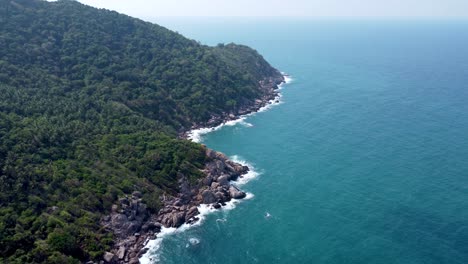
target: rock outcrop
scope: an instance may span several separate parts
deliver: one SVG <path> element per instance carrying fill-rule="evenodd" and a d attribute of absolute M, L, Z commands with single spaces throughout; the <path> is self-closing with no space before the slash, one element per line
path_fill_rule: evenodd
<path fill-rule="evenodd" d="M 176 197 L 166 199 L 164 207 L 160 211 L 156 220 L 166 227 L 178 227 L 185 223 L 192 223 L 197 221 L 198 210 L 197 206 L 201 204 L 212 204 L 214 208 L 219 208 L 224 204 L 232 199 L 240 199 L 245 198 L 246 194 L 229 183 L 234 181 L 249 171 L 248 167 L 230 161 L 224 154 L 208 149 L 206 151 L 207 156 L 210 160 L 206 165 L 204 170 L 205 178 L 201 180 L 194 186 L 187 188 Z M 187 179 L 182 179 L 182 185 L 187 185 Z"/>
<path fill-rule="evenodd" d="M 140 193 L 136 191 L 132 195 L 121 198 L 117 204 L 113 205 L 111 214 L 103 218 L 101 222 L 104 227 L 113 232 L 116 238 L 115 244 L 111 252 L 105 252 L 103 263 L 129 263 L 134 264 L 139 263 L 139 258 L 148 251 L 144 248 L 148 240 L 155 239 L 162 227 L 179 227 L 185 223 L 191 224 L 199 220 L 197 216 L 199 212 L 197 207 L 201 204 L 210 204 L 214 209 L 219 209 L 232 199 L 243 199 L 247 194 L 230 183 L 250 171 L 248 167 L 231 161 L 223 154 L 210 149 L 206 149 L 206 154 L 209 160 L 202 171 L 206 176 L 195 184 L 191 184 L 185 175 L 179 175 L 179 192 L 176 196 L 166 197 L 162 200 L 164 207 L 155 215 L 151 215 L 142 201 Z M 278 96 L 277 88 L 280 83 L 284 82 L 284 76 L 279 73 L 275 76 L 259 81 L 261 95 L 257 100 L 244 102 L 235 112 L 227 113 L 217 116 L 213 116 L 207 123 L 193 124 L 192 129 L 216 126 L 243 115 L 257 111 L 262 107 L 276 100 Z M 184 131 L 180 136 L 185 138 L 189 135 Z"/>
<path fill-rule="evenodd" d="M 230 183 L 250 171 L 248 167 L 231 161 L 223 154 L 210 149 L 206 149 L 206 154 L 209 160 L 203 171 L 206 176 L 195 184 L 190 184 L 187 177 L 180 175 L 180 192 L 175 196 L 165 197 L 163 201 L 164 206 L 159 211 L 157 215 L 151 215 L 141 198 L 141 193 L 134 191 L 132 195 L 120 198 L 117 204 L 112 205 L 112 213 L 102 219 L 101 224 L 115 235 L 116 242 L 111 252 L 106 252 L 103 258 L 104 263 L 138 263 L 138 259 L 146 252 L 144 248 L 147 241 L 155 238 L 162 227 L 179 227 L 185 223 L 194 223 L 199 220 L 197 216 L 199 212 L 197 207 L 201 204 L 211 204 L 216 210 L 232 199 L 244 199 L 246 194 Z"/>
<path fill-rule="evenodd" d="M 141 193 L 135 192 L 130 196 L 123 197 L 119 199 L 119 203 L 112 206 L 112 212 L 110 216 L 106 216 L 102 221 L 102 225 L 107 228 L 110 229 L 117 238 L 122 239 L 129 237 L 140 231 L 143 225 L 150 216 L 146 206 L 142 201 L 141 197 Z"/>
<path fill-rule="evenodd" d="M 256 112 L 261 108 L 273 102 L 279 102 L 278 98 L 279 94 L 278 89 L 278 85 L 285 82 L 284 76 L 278 71 L 277 74 L 259 81 L 259 90 L 260 94 L 258 98 L 254 99 L 246 99 L 242 102 L 239 102 L 239 107 L 231 112 L 224 112 L 220 114 L 213 114 L 209 120 L 205 122 L 199 123 L 193 123 L 191 129 L 196 129 L 210 127 L 215 127 L 224 123 L 228 121 L 238 119 L 240 116 L 255 112 Z M 186 138 L 190 131 L 183 131 L 179 136 Z"/>
<path fill-rule="evenodd" d="M 131 263 L 132 259 L 134 263 L 138 263 L 139 257 L 145 253 L 142 250 L 147 239 L 151 238 L 155 238 L 155 234 L 159 232 L 162 226 L 158 223 L 151 222 L 150 214 L 146 206 L 142 201 L 140 192 L 134 191 L 131 196 L 126 196 L 119 199 L 117 204 L 112 205 L 112 213 L 102 219 L 101 224 L 103 226 L 114 234 L 116 242 L 112 251 L 104 253 L 103 260 L 106 263 Z"/>

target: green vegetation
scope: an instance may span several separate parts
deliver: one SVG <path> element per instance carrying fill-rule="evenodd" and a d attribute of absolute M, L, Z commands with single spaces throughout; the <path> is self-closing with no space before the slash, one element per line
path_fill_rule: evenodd
<path fill-rule="evenodd" d="M 15 263 L 72 263 L 97 258 L 112 245 L 112 235 L 100 228 L 99 221 L 118 197 L 137 190 L 143 193 L 144 200 L 155 213 L 160 208 L 159 195 L 165 192 L 174 193 L 178 190 L 177 179 L 183 175 L 195 179 L 199 178 L 206 159 L 203 147 L 185 140 L 177 139 L 177 133 L 188 128 L 194 123 L 207 121 L 212 115 L 235 110 L 259 96 L 258 80 L 278 73 L 256 52 L 248 47 L 231 44 L 208 47 L 159 26 L 110 11 L 94 9 L 74 1 L 0 0 L 0 262 Z"/>

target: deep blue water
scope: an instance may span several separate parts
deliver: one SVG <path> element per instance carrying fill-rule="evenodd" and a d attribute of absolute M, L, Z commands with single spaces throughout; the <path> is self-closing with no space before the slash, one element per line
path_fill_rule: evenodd
<path fill-rule="evenodd" d="M 257 114 L 247 119 L 251 127 L 241 124 L 219 130 L 205 136 L 203 143 L 230 156 L 236 155 L 252 164 L 260 175 L 242 188 L 255 196 L 237 205 L 236 209 L 210 215 L 202 225 L 164 239 L 158 252 L 163 263 L 468 263 L 468 21 L 375 21 L 264 20 L 251 19 L 154 20 L 159 23 L 206 44 L 236 42 L 254 47 L 274 66 L 292 76 L 294 81 L 283 89 L 283 103 L 266 112 Z M 200 245 L 186 247 L 190 238 L 200 239 Z M 272 215 L 265 219 L 266 211 Z"/>

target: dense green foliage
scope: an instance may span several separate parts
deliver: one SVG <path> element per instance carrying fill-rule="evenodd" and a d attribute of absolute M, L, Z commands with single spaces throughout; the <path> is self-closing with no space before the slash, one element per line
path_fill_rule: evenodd
<path fill-rule="evenodd" d="M 141 191 L 145 201 L 155 213 L 160 205 L 159 194 L 177 191 L 177 178 L 184 176 L 195 179 L 201 176 L 200 170 L 206 161 L 203 146 L 176 138 L 177 132 L 189 128 L 193 123 L 207 121 L 211 115 L 232 111 L 259 95 L 258 80 L 277 73 L 260 55 L 248 47 L 231 44 L 208 47 L 156 25 L 113 12 L 95 9 L 73 1 L 0 0 L 0 262 L 17 263 L 71 263 L 99 257 L 112 243 L 112 235 L 101 229 L 98 222 L 118 197 L 136 190 Z"/>

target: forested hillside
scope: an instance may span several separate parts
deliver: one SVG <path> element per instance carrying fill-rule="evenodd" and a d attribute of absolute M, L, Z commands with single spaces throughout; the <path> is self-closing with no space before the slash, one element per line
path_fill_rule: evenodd
<path fill-rule="evenodd" d="M 207 161 L 203 146 L 178 138 L 176 133 L 189 129 L 193 124 L 206 122 L 214 115 L 237 112 L 243 105 L 248 105 L 261 95 L 259 81 L 280 75 L 257 52 L 247 47 L 233 44 L 211 47 L 205 46 L 162 27 L 110 11 L 92 8 L 73 1 L 48 2 L 36 0 L 0 0 L 0 263 L 70 263 L 98 258 L 112 243 L 112 235 L 99 227 L 99 219 L 110 210 L 113 202 L 120 196 L 136 191 L 143 192 L 143 201 L 156 213 L 160 205 L 159 197 L 163 192 L 173 193 L 178 191 L 177 179 L 183 175 L 195 180 L 202 176 L 200 170 Z"/>

